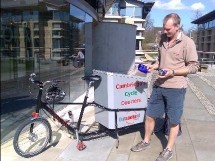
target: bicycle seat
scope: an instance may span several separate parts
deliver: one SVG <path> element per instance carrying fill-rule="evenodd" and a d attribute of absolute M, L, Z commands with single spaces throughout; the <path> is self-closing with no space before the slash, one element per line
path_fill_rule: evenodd
<path fill-rule="evenodd" d="M 82 77 L 83 80 L 96 81 L 97 81 L 101 80 L 101 76 L 97 75 L 89 75 L 91 76 L 86 76 Z"/>

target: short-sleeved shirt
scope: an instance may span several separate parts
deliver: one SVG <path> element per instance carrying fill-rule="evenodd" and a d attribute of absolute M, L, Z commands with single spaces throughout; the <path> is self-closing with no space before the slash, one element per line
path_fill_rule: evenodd
<path fill-rule="evenodd" d="M 79 50 L 77 57 L 81 59 L 84 59 L 84 54 L 80 51 Z"/>
<path fill-rule="evenodd" d="M 175 42 L 172 46 L 169 47 L 167 41 L 167 37 L 164 35 L 162 35 L 161 40 L 159 44 L 159 69 L 168 69 L 175 70 L 183 68 L 191 61 L 197 62 L 198 61 L 198 57 L 196 49 L 196 46 L 193 40 L 187 36 L 180 32 Z M 187 86 L 187 82 L 185 76 L 173 76 L 175 77 L 163 78 L 159 78 L 155 81 L 155 85 L 166 88 L 186 88 Z"/>

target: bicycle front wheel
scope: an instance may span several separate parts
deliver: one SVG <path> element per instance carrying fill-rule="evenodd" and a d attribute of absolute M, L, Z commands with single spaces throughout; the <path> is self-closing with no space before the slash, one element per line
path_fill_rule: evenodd
<path fill-rule="evenodd" d="M 14 137 L 13 143 L 14 149 L 16 152 L 18 154 L 23 157 L 28 158 L 36 155 L 42 152 L 47 145 L 50 141 L 52 132 L 51 127 L 49 123 L 46 119 L 42 118 L 36 118 L 32 120 L 28 120 L 21 125 L 17 130 Z"/>

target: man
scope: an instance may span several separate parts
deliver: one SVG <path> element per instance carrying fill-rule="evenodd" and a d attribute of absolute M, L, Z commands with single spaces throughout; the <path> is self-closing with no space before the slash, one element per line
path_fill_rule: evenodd
<path fill-rule="evenodd" d="M 84 60 L 85 57 L 82 51 L 83 50 L 79 50 L 77 55 L 73 61 L 73 66 L 77 68 L 78 67 L 82 67 L 84 64 L 85 58 Z"/>
<path fill-rule="evenodd" d="M 84 55 L 82 51 L 83 50 L 79 50 L 76 58 L 80 59 L 84 59 Z"/>
<path fill-rule="evenodd" d="M 131 151 L 137 152 L 147 148 L 150 146 L 150 140 L 155 124 L 155 118 L 160 117 L 164 114 L 165 110 L 170 120 L 170 133 L 168 137 L 168 142 L 166 147 L 156 160 L 157 161 L 168 161 L 173 155 L 172 151 L 179 129 L 180 120 L 183 112 L 183 104 L 185 96 L 187 84 L 185 77 L 189 74 L 195 74 L 198 70 L 198 58 L 197 54 L 196 47 L 192 39 L 183 34 L 180 30 L 180 18 L 177 14 L 173 13 L 166 16 L 163 21 L 164 34 L 161 37 L 159 45 L 159 55 L 158 60 L 155 64 L 147 66 L 149 71 L 162 69 L 167 71 L 165 75 L 159 75 L 154 84 L 153 90 L 151 96 L 146 113 L 145 126 L 145 135 L 143 140 L 135 146 L 131 148 Z"/>

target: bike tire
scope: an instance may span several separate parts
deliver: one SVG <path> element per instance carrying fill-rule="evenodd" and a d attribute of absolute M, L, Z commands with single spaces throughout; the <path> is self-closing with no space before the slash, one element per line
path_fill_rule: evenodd
<path fill-rule="evenodd" d="M 13 141 L 13 145 L 14 149 L 18 155 L 19 155 L 26 158 L 32 157 L 40 153 L 44 150 L 47 145 L 51 140 L 52 131 L 51 127 L 49 123 L 46 119 L 42 118 L 38 117 L 40 118 L 37 118 L 25 121 L 24 123 L 20 125 L 15 134 Z"/>

